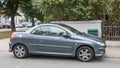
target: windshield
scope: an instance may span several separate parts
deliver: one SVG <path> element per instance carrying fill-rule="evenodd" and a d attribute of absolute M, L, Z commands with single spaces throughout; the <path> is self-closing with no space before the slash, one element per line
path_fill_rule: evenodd
<path fill-rule="evenodd" d="M 79 31 L 67 25 L 61 24 L 58 25 L 62 26 L 66 28 L 72 32 L 77 35 L 81 35 L 82 33 Z"/>

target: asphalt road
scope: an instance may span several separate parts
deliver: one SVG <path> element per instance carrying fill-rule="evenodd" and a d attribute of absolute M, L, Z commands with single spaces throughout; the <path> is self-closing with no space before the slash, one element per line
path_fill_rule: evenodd
<path fill-rule="evenodd" d="M 59 57 L 43 56 L 31 56 L 27 58 L 23 59 L 17 59 L 11 54 L 13 53 L 5 52 L 0 52 L 0 68 L 120 68 L 120 59 L 106 58 L 100 59 L 96 59 L 91 62 L 83 62 L 77 61 L 77 60 L 73 58 L 63 57 Z"/>
<path fill-rule="evenodd" d="M 96 59 L 91 62 L 81 62 L 75 59 L 76 58 L 64 57 L 48 56 L 29 56 L 28 58 L 22 59 L 16 59 L 13 55 L 12 53 L 8 52 L 8 45 L 9 39 L 4 39 L 6 40 L 0 40 L 0 68 L 120 68 L 120 58 L 108 58 Z"/>

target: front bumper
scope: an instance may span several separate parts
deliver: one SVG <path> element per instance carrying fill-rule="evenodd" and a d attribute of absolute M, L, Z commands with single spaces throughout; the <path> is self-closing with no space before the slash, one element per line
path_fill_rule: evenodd
<path fill-rule="evenodd" d="M 95 52 L 95 57 L 103 57 L 105 54 L 106 45 L 105 47 L 103 46 L 98 48 L 97 48 Z"/>
<path fill-rule="evenodd" d="M 12 52 L 12 49 L 9 49 L 9 52 Z"/>
<path fill-rule="evenodd" d="M 105 54 L 105 50 L 102 50 L 102 52 L 101 50 L 99 54 L 95 54 L 95 57 L 103 57 Z"/>

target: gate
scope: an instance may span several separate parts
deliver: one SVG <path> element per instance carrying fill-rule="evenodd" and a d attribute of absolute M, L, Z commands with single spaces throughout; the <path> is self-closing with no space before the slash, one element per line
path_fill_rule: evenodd
<path fill-rule="evenodd" d="M 103 22 L 102 25 L 102 37 L 106 40 L 120 40 L 120 23 L 111 23 Z"/>

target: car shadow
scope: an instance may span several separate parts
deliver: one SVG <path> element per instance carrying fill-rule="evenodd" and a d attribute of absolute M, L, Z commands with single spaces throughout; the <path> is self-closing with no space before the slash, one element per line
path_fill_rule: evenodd
<path fill-rule="evenodd" d="M 39 59 L 43 59 L 56 60 L 75 60 L 75 58 L 73 57 L 69 57 L 57 56 L 52 56 L 48 55 L 50 56 L 46 55 L 31 55 L 27 58 Z"/>
<path fill-rule="evenodd" d="M 70 61 L 81 62 L 79 61 L 74 57 L 68 57 L 58 56 L 54 56 L 42 55 L 31 55 L 26 59 L 33 59 L 37 60 L 35 59 L 39 60 L 43 59 L 41 60 L 58 60 L 63 61 L 61 60 L 66 61 Z M 106 59 L 104 58 L 95 58 L 95 59 L 90 62 L 102 62 Z"/>

